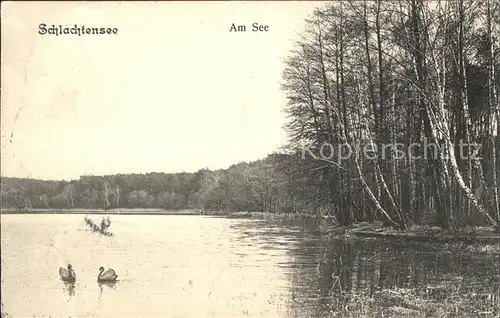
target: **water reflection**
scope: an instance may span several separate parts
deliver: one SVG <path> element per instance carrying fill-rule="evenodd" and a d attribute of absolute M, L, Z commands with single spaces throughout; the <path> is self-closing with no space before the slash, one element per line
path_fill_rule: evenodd
<path fill-rule="evenodd" d="M 75 295 L 75 282 L 63 282 L 64 285 L 63 290 L 68 294 L 70 299 Z"/>
<path fill-rule="evenodd" d="M 98 282 L 98 284 L 102 293 L 103 288 L 111 289 L 115 289 L 117 284 L 117 281 L 113 281 L 115 282 Z"/>
<path fill-rule="evenodd" d="M 372 241 L 348 241 L 333 237 L 323 248 L 318 241 L 318 249 L 324 248 L 323 259 L 318 262 L 315 273 L 311 266 L 297 266 L 298 273 L 292 272 L 291 279 L 296 298 L 306 300 L 297 311 L 309 306 L 312 315 L 323 315 L 346 312 L 362 314 L 370 313 L 374 310 L 391 313 L 391 307 L 403 307 L 407 312 L 413 310 L 418 311 L 424 309 L 413 303 L 417 300 L 424 306 L 425 301 L 440 302 L 457 302 L 457 313 L 466 310 L 488 312 L 498 312 L 498 291 L 500 283 L 498 276 L 494 277 L 487 275 L 496 267 L 494 259 L 476 259 L 466 253 L 460 255 L 448 253 L 444 247 L 435 246 L 413 245 L 390 242 Z M 311 257 L 307 250 L 311 242 L 302 242 L 296 251 L 295 261 L 305 265 Z M 310 302 L 312 293 L 318 297 L 316 302 Z M 476 300 L 470 299 L 471 295 L 481 296 Z M 304 279 L 316 275 L 318 279 Z M 468 306 L 464 301 L 471 301 Z M 308 289 L 307 284 L 313 284 Z M 476 264 L 472 268 L 469 264 Z M 482 276 L 482 281 L 477 279 Z"/>
<path fill-rule="evenodd" d="M 102 303 L 104 290 L 112 290 L 116 289 L 116 285 L 117 283 L 116 281 L 114 282 L 98 282 L 99 290 L 99 294 L 98 301 L 99 307 L 102 307 Z"/>
<path fill-rule="evenodd" d="M 478 255 L 459 248 L 436 244 L 409 243 L 401 241 L 347 238 L 340 236 L 325 236 L 322 223 L 313 220 L 286 220 L 255 221 L 250 224 L 236 224 L 235 227 L 247 227 L 236 240 L 251 241 L 262 248 L 271 250 L 280 249 L 286 250 L 291 257 L 278 265 L 285 271 L 290 283 L 291 300 L 288 304 L 290 317 L 308 317 L 378 315 L 398 316 L 403 315 L 441 315 L 451 308 L 458 314 L 470 314 L 477 313 L 490 314 L 499 312 L 500 286 L 500 278 L 498 271 L 499 256 Z"/>

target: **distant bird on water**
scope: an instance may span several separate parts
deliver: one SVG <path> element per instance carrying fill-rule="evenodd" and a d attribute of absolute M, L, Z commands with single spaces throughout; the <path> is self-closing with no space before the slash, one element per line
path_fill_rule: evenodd
<path fill-rule="evenodd" d="M 104 272 L 104 267 L 100 267 L 99 269 L 98 282 L 115 282 L 118 276 L 113 269 L 109 268 L 108 270 Z"/>
<path fill-rule="evenodd" d="M 62 280 L 66 282 L 75 282 L 76 280 L 76 275 L 73 269 L 71 264 L 67 264 L 67 269 L 62 267 L 60 267 L 59 272 L 59 274 Z"/>

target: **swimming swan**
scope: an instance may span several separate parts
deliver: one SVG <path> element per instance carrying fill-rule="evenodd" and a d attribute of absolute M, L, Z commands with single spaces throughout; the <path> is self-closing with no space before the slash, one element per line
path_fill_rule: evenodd
<path fill-rule="evenodd" d="M 99 269 L 98 282 L 114 282 L 118 276 L 113 269 L 109 268 L 105 273 L 104 271 L 104 267 L 100 267 Z"/>
<path fill-rule="evenodd" d="M 66 269 L 62 267 L 60 267 L 59 272 L 59 274 L 62 280 L 66 282 L 75 282 L 76 280 L 76 275 L 73 269 L 71 264 L 68 264 Z"/>

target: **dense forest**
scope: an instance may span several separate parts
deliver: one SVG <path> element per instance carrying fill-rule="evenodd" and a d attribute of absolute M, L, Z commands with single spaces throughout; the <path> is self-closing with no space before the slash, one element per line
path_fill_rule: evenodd
<path fill-rule="evenodd" d="M 195 173 L 160 173 L 96 176 L 84 176 L 72 181 L 46 181 L 30 179 L 2 178 L 1 185 L 2 207 L 22 209 L 70 209 L 74 208 L 103 209 L 126 208 L 158 208 L 171 210 L 186 209 L 198 209 L 227 212 L 234 211 L 265 211 L 298 212 L 310 209 L 309 206 L 317 204 L 313 197 L 309 197 L 309 204 L 304 200 L 296 200 L 298 190 L 290 188 L 296 183 L 288 178 L 287 168 L 293 159 L 290 155 L 276 154 L 269 156 L 265 159 L 250 163 L 239 163 L 227 169 L 213 171 L 202 169 Z"/>
<path fill-rule="evenodd" d="M 329 215 L 334 222 L 343 225 L 359 221 L 377 219 L 401 229 L 416 224 L 435 224 L 444 228 L 475 224 L 499 225 L 500 215 L 500 139 L 500 108 L 498 94 L 500 83 L 499 27 L 500 18 L 498 1 L 488 0 L 427 1 L 407 0 L 403 1 L 336 1 L 318 8 L 307 20 L 302 36 L 286 60 L 282 86 L 288 102 L 285 108 L 289 141 L 282 151 L 255 162 L 236 164 L 225 170 L 210 171 L 206 169 L 193 173 L 98 176 L 85 176 L 70 182 L 27 180 L 2 178 L 2 206 L 20 208 L 111 208 L 122 207 L 179 209 L 184 208 L 201 208 L 222 211 L 255 211 L 319 213 Z M 344 145 L 370 147 L 370 152 L 345 156 Z"/>
<path fill-rule="evenodd" d="M 415 223 L 433 223 L 445 228 L 484 222 L 497 226 L 500 217 L 499 196 L 499 162 L 500 108 L 498 96 L 499 82 L 499 5 L 497 1 L 486 0 L 428 1 L 410 0 L 406 1 L 340 1 L 317 10 L 309 20 L 302 39 L 289 59 L 284 75 L 284 88 L 289 100 L 287 108 L 290 119 L 287 129 L 292 139 L 291 146 L 298 151 L 306 146 L 314 150 L 309 156 L 317 158 L 317 179 L 326 180 L 325 190 L 338 222 L 343 224 L 364 219 L 370 211 L 385 223 L 404 229 Z M 350 156 L 344 160 L 342 150 L 329 157 L 321 155 L 321 150 L 339 144 L 371 146 L 372 153 Z M 383 149 L 388 145 L 402 145 L 404 157 L 394 147 Z M 430 143 L 435 147 L 422 147 Z"/>

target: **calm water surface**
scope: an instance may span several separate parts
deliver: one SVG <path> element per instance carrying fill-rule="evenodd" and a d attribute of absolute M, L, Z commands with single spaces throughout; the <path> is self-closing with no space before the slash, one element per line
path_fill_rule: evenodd
<path fill-rule="evenodd" d="M 499 281 L 496 260 L 447 251 L 443 247 L 372 240 L 358 240 L 327 236 L 316 221 L 277 221 L 199 216 L 111 216 L 113 237 L 109 237 L 87 231 L 82 215 L 1 215 L 2 287 L 2 302 L 7 313 L 14 317 L 40 316 L 133 317 L 323 317 L 360 308 L 359 304 L 384 289 L 411 289 L 442 302 L 442 296 L 437 292 L 429 293 L 428 286 L 460 281 L 457 293 L 482 295 L 485 304 L 498 294 Z M 117 272 L 119 281 L 112 285 L 97 284 L 99 266 L 111 267 Z M 59 279 L 58 268 L 71 262 L 77 274 L 77 282 L 68 286 Z M 89 216 L 99 223 L 101 216 Z M 388 303 L 378 306 L 395 306 Z"/>

